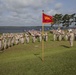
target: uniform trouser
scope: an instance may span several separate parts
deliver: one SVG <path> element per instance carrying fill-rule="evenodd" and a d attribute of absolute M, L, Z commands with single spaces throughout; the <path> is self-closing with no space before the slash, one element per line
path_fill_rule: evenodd
<path fill-rule="evenodd" d="M 32 39 L 33 44 L 34 43 L 36 39 L 35 38 L 34 36 Z"/>
<path fill-rule="evenodd" d="M 11 39 L 9 39 L 8 42 L 8 47 L 12 46 L 11 45 Z"/>
<path fill-rule="evenodd" d="M 70 40 L 70 45 L 72 48 L 73 44 L 73 40 Z"/>
<path fill-rule="evenodd" d="M 12 47 L 14 44 L 14 39 L 12 39 L 11 44 Z"/>
<path fill-rule="evenodd" d="M 7 47 L 7 41 L 5 39 L 4 45 L 4 49 L 8 48 Z"/>
<path fill-rule="evenodd" d="M 21 38 L 21 42 L 23 45 L 24 42 L 24 38 Z"/>
<path fill-rule="evenodd" d="M 56 40 L 56 35 L 53 35 L 54 41 Z"/>
<path fill-rule="evenodd" d="M 39 36 L 39 42 L 41 42 L 42 38 L 43 37 Z"/>
<path fill-rule="evenodd" d="M 2 42 L 0 40 L 0 51 L 2 47 Z"/>
<path fill-rule="evenodd" d="M 68 40 L 68 36 L 66 34 L 65 39 L 66 40 Z"/>
<path fill-rule="evenodd" d="M 45 36 L 45 41 L 49 40 L 48 39 L 48 36 Z"/>
<path fill-rule="evenodd" d="M 29 38 L 27 36 L 26 40 L 26 43 L 29 43 Z"/>
<path fill-rule="evenodd" d="M 59 36 L 59 40 L 60 42 L 62 38 L 60 34 Z"/>

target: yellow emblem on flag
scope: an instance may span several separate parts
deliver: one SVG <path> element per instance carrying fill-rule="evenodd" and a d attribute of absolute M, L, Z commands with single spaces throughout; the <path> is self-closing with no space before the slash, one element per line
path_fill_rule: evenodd
<path fill-rule="evenodd" d="M 44 16 L 45 20 L 50 20 L 50 17 L 45 16 L 45 18 Z"/>

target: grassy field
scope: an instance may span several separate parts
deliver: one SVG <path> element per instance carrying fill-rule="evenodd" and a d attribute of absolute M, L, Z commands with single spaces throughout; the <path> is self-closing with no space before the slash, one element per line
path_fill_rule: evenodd
<path fill-rule="evenodd" d="M 42 59 L 41 43 L 40 43 L 36 41 L 36 43 L 32 43 L 31 40 L 29 44 L 22 44 L 16 45 L 10 48 L 5 50 L 2 52 L 0 52 L 0 75 L 76 75 L 76 41 L 74 41 L 74 47 L 70 48 L 69 42 L 67 41 L 53 41 L 52 35 L 50 33 L 49 35 L 49 39 L 46 43 L 45 41 L 45 49 L 44 53 L 45 51 L 44 56 L 45 54 L 44 58 L 44 62 L 43 63 L 41 59 Z"/>

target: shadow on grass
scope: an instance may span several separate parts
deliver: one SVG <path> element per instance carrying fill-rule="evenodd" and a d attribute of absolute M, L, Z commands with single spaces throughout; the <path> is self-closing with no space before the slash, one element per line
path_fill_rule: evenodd
<path fill-rule="evenodd" d="M 42 58 L 38 55 L 40 54 L 34 54 L 34 55 L 42 61 Z"/>
<path fill-rule="evenodd" d="M 3 54 L 4 51 L 1 51 L 0 49 L 0 55 Z"/>
<path fill-rule="evenodd" d="M 61 45 L 61 46 L 66 48 L 70 48 L 70 47 L 65 45 Z"/>
<path fill-rule="evenodd" d="M 51 39 L 50 41 L 55 41 Z"/>

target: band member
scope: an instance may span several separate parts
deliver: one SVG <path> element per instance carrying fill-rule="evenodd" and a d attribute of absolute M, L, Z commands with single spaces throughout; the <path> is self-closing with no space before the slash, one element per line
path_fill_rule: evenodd
<path fill-rule="evenodd" d="M 26 32 L 25 36 L 26 38 L 26 43 L 29 43 L 29 36 Z"/>
<path fill-rule="evenodd" d="M 74 34 L 71 30 L 69 36 L 70 37 L 69 40 L 71 48 L 73 45 L 74 38 Z"/>
<path fill-rule="evenodd" d="M 44 35 L 45 38 L 44 39 L 46 42 L 48 39 L 47 31 Z"/>
<path fill-rule="evenodd" d="M 24 37 L 22 33 L 20 36 L 20 41 L 23 45 L 24 43 Z"/>
<path fill-rule="evenodd" d="M 36 39 L 34 34 L 32 34 L 32 42 L 35 43 Z"/>
<path fill-rule="evenodd" d="M 2 50 L 2 38 L 0 36 L 0 50 Z"/>
<path fill-rule="evenodd" d="M 41 34 L 39 34 L 39 42 L 41 42 L 42 38 Z"/>

